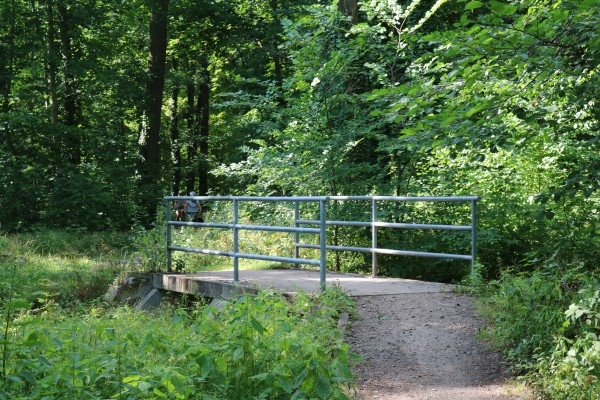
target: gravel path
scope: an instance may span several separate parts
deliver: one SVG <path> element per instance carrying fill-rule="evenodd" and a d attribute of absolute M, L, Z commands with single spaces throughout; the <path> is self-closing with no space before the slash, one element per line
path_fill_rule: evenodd
<path fill-rule="evenodd" d="M 483 323 L 475 314 L 471 298 L 465 295 L 447 292 L 355 297 L 358 317 L 348 326 L 347 338 L 354 352 L 363 356 L 365 360 L 355 368 L 358 378 L 357 397 L 364 400 L 445 399 L 475 400 L 484 399 L 524 399 L 528 397 L 506 382 L 510 375 L 500 355 L 486 350 L 476 336 Z"/>

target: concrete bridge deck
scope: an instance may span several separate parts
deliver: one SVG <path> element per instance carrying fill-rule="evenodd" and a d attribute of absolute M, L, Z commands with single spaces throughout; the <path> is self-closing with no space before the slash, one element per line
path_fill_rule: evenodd
<path fill-rule="evenodd" d="M 365 275 L 328 272 L 326 276 L 326 286 L 338 285 L 352 296 L 387 295 L 414 293 L 427 293 L 453 290 L 453 285 L 396 278 L 371 277 Z M 318 292 L 320 288 L 320 271 L 300 269 L 271 269 L 269 270 L 240 270 L 239 275 L 239 280 L 237 284 L 240 288 L 257 289 L 270 289 L 291 294 L 298 291 L 310 292 Z M 179 274 L 175 275 L 163 274 L 163 281 L 180 280 L 187 280 L 209 282 L 224 285 L 234 285 L 232 271 L 208 271 L 187 275 Z M 166 285 L 165 290 L 177 290 Z"/>
<path fill-rule="evenodd" d="M 228 299 L 244 293 L 256 293 L 262 289 L 271 289 L 292 296 L 299 291 L 316 294 L 320 289 L 320 276 L 319 271 L 300 269 L 271 269 L 269 270 L 239 270 L 239 282 L 233 282 L 233 271 L 207 271 L 190 274 L 172 273 L 131 273 L 122 286 L 112 289 L 108 294 L 109 299 L 124 302 L 136 302 L 138 308 L 152 308 L 157 307 L 166 291 L 183 293 L 217 299 Z M 371 277 L 364 275 L 328 272 L 326 278 L 326 286 L 338 285 L 351 296 L 356 297 L 360 296 L 393 295 L 416 293 L 434 293 L 452 291 L 453 285 L 396 278 Z"/>

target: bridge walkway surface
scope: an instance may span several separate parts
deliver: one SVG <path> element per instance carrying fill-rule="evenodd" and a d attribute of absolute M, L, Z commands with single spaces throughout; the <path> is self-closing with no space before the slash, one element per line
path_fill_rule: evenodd
<path fill-rule="evenodd" d="M 310 293 L 320 291 L 320 271 L 303 269 L 270 269 L 268 270 L 244 270 L 239 272 L 239 281 L 234 283 L 232 277 L 232 271 L 209 271 L 190 274 L 161 274 L 155 277 L 155 287 L 165 290 L 187 293 L 198 293 L 207 297 L 225 297 L 236 288 L 241 291 L 253 291 L 261 289 L 272 289 L 287 294 L 292 294 L 299 291 Z M 338 285 L 351 296 L 396 295 L 414 293 L 429 293 L 445 292 L 453 290 L 453 285 L 396 278 L 374 277 L 356 274 L 327 272 L 326 286 Z M 224 296 L 215 296 L 214 289 L 226 295 Z M 205 287 L 212 290 L 205 291 Z"/>
<path fill-rule="evenodd" d="M 315 293 L 321 291 L 320 278 L 320 270 L 295 269 L 239 270 L 239 281 L 234 283 L 232 270 L 189 273 L 153 273 L 133 272 L 118 286 L 112 287 L 107 294 L 109 300 L 132 304 L 141 309 L 150 309 L 158 306 L 167 292 L 175 292 L 216 299 L 230 299 L 245 293 L 256 293 L 260 290 L 269 289 L 277 291 L 287 296 L 292 296 L 298 292 Z M 326 287 L 337 285 L 351 297 L 393 295 L 448 292 L 453 290 L 453 285 L 396 278 L 373 277 L 365 275 L 343 273 L 327 272 Z"/>

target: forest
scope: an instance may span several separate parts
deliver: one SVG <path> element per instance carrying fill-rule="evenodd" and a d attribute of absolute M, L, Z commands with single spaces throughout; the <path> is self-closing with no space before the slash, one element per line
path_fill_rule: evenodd
<path fill-rule="evenodd" d="M 0 222 L 3 273 L 16 279 L 14 242 L 60 232 L 69 237 L 121 234 L 135 237 L 133 245 L 148 250 L 164 235 L 164 196 L 193 191 L 200 195 L 320 195 L 478 196 L 478 261 L 475 274 L 468 276 L 469 266 L 447 261 L 382 259 L 382 275 L 464 283 L 482 302 L 481 308 L 491 323 L 490 340 L 506 351 L 517 372 L 529 377 L 545 397 L 579 399 L 600 392 L 600 281 L 597 277 L 600 239 L 600 2 L 596 0 L 109 0 L 7 0 L 0 2 Z M 425 232 L 383 238 L 415 250 L 465 251 L 469 240 L 452 235 L 433 236 Z M 409 210 L 403 206 L 387 210 L 384 217 L 394 222 L 442 222 L 459 214 L 451 208 Z M 335 242 L 358 243 L 369 237 L 369 232 L 331 231 Z M 3 308 L 4 332 L 0 344 L 7 350 L 9 323 L 22 304 Z M 352 258 L 335 269 L 369 273 L 364 260 Z M 9 383 L 8 356 L 4 353 L 1 384 Z M 16 295 L 13 283 L 0 286 L 1 297 Z M 356 209 L 340 207 L 338 215 L 361 215 Z M 263 218 L 273 217 L 268 210 L 254 211 Z"/>

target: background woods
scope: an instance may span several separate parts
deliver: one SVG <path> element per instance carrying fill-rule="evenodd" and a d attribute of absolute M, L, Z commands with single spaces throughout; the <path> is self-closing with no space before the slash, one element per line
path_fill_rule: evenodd
<path fill-rule="evenodd" d="M 125 2 L 51 0 L 39 1 L 10 0 L 0 4 L 0 217 L 4 230 L 26 230 L 40 225 L 86 229 L 127 228 L 137 221 L 151 226 L 162 196 L 182 189 L 203 194 L 300 194 L 481 195 L 481 259 L 491 277 L 515 262 L 527 270 L 528 260 L 560 256 L 590 266 L 598 254 L 598 172 L 600 165 L 598 134 L 598 3 L 594 1 L 412 1 L 269 1 L 137 0 Z M 418 216 L 396 208 L 385 217 L 393 220 L 442 219 L 450 210 L 420 211 Z M 440 238 L 413 235 L 386 239 L 424 248 L 439 247 Z M 335 232 L 335 239 L 360 241 L 363 234 Z M 442 240 L 451 247 L 465 246 L 465 240 L 449 237 Z"/>

